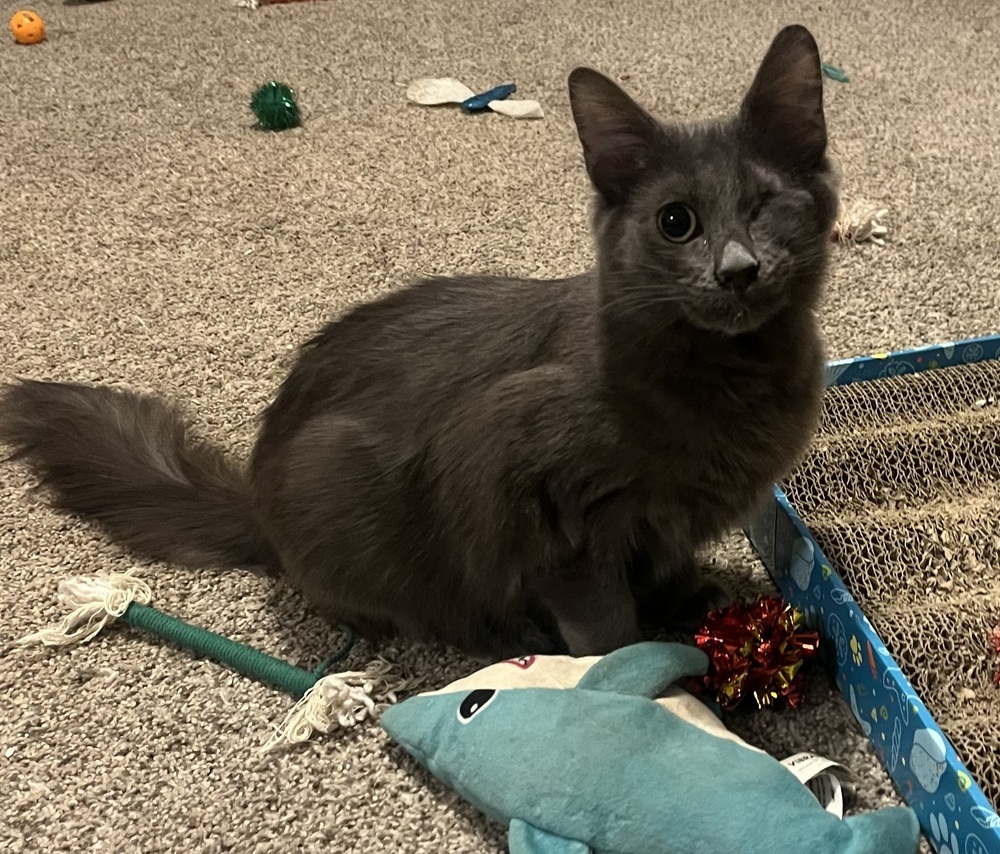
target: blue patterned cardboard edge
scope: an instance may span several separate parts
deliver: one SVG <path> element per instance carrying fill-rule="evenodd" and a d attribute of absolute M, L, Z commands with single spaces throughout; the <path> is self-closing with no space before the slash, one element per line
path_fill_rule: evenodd
<path fill-rule="evenodd" d="M 927 839 L 938 854 L 1000 854 L 1000 817 L 924 704 L 780 487 L 775 486 L 773 502 L 746 530 L 747 536 L 784 598 L 803 611 L 809 623 L 820 631 L 830 666 L 835 669 L 838 684 L 858 722 L 906 802 L 915 810 Z M 1000 358 L 1000 336 L 988 336 L 909 350 L 831 362 L 827 369 L 827 385 L 839 385 Z"/>
<path fill-rule="evenodd" d="M 890 353 L 881 353 L 829 362 L 826 369 L 826 386 L 843 385 L 888 377 L 1000 358 L 1000 335 L 992 335 L 955 342 L 945 342 L 920 348 Z"/>
<path fill-rule="evenodd" d="M 854 715 L 906 802 L 915 809 L 926 836 L 940 854 L 1000 854 L 1000 818 L 926 708 L 870 623 L 780 488 L 775 487 L 773 504 L 747 530 L 748 537 L 784 597 L 805 613 L 808 623 L 820 630 L 826 651 L 837 674 L 837 682 Z"/>

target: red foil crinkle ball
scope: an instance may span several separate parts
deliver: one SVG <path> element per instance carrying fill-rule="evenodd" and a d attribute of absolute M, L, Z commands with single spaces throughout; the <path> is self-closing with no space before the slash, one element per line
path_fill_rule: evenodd
<path fill-rule="evenodd" d="M 804 661 L 817 655 L 819 641 L 818 632 L 803 629 L 804 615 L 790 604 L 778 598 L 762 596 L 750 603 L 737 602 L 727 608 L 709 613 L 695 636 L 696 644 L 711 658 L 708 672 L 700 681 L 700 688 L 714 696 L 724 710 L 732 710 L 749 696 L 759 708 L 788 706 L 795 709 L 803 699 L 800 668 Z"/>

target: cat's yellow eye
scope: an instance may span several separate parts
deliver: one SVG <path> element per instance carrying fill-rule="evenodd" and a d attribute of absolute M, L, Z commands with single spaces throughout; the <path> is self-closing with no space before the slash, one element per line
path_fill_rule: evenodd
<path fill-rule="evenodd" d="M 680 202 L 674 202 L 666 205 L 659 210 L 657 217 L 658 228 L 663 237 L 674 243 L 684 243 L 690 241 L 701 233 L 701 227 L 696 212 L 689 206 Z"/>

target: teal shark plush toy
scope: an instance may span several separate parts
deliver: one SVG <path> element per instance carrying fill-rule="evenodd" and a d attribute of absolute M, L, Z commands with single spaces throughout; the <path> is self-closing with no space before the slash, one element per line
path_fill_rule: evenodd
<path fill-rule="evenodd" d="M 914 854 L 920 827 L 912 810 L 897 806 L 842 819 L 827 811 L 791 772 L 770 756 L 700 729 L 651 699 L 682 678 L 705 673 L 708 657 L 696 647 L 663 643 L 642 643 L 613 652 L 595 663 L 572 689 L 539 688 L 491 689 L 418 695 L 384 711 L 380 722 L 387 733 L 436 776 L 488 815 L 509 825 L 508 840 L 511 854 L 734 854 Z"/>

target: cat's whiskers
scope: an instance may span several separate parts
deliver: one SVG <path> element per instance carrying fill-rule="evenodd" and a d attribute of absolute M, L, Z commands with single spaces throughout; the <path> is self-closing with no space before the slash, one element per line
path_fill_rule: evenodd
<path fill-rule="evenodd" d="M 600 314 L 618 313 L 623 314 L 655 313 L 658 321 L 657 326 L 668 325 L 678 319 L 681 315 L 680 305 L 684 300 L 681 294 L 663 292 L 660 286 L 639 283 L 635 283 L 629 276 L 630 283 L 622 286 L 614 286 L 615 277 L 605 277 L 605 283 L 612 283 L 612 295 L 600 304 Z"/>
<path fill-rule="evenodd" d="M 643 293 L 639 290 L 634 293 L 623 293 L 603 303 L 600 308 L 602 313 L 613 311 L 620 312 L 638 312 L 643 310 L 656 308 L 661 309 L 666 306 L 675 306 L 681 302 L 680 298 L 671 296 Z M 674 317 L 680 312 L 673 312 Z"/>

